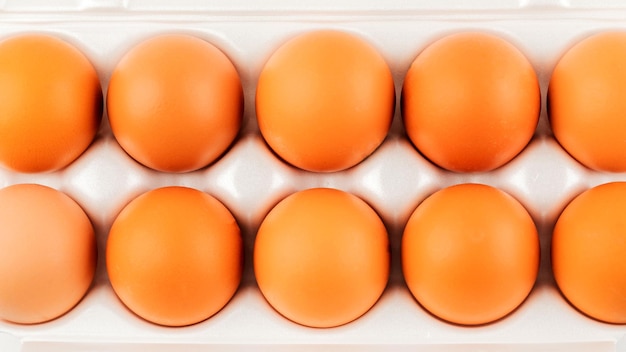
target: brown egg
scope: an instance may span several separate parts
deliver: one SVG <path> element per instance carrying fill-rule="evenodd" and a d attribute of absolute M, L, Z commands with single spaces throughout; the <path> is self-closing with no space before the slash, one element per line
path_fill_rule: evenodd
<path fill-rule="evenodd" d="M 405 78 L 402 94 L 402 109 L 404 122 L 409 139 L 423 155 L 434 163 L 448 170 L 460 172 L 477 172 L 493 170 L 507 163 L 522 151 L 532 138 L 539 119 L 541 97 L 538 80 L 531 64 L 517 48 L 505 40 L 490 34 L 474 32 L 464 32 L 450 35 L 436 41 L 421 52 L 410 67 Z"/>
<path fill-rule="evenodd" d="M 518 307 L 530 293 L 538 274 L 540 249 L 538 234 L 532 219 L 522 205 L 506 193 L 490 186 L 475 184 L 461 184 L 438 191 L 422 202 L 411 216 L 405 228 L 402 243 L 402 266 L 405 279 L 410 291 L 422 306 L 436 316 L 450 322 L 467 325 L 487 324 L 504 317 Z"/>
<path fill-rule="evenodd" d="M 199 169 L 215 161 L 226 151 L 237 135 L 242 121 L 243 105 L 243 92 L 238 73 L 229 58 L 215 46 L 197 37 L 179 34 L 158 36 L 145 40 L 130 50 L 117 65 L 111 76 L 107 96 L 107 109 L 112 130 L 118 142 L 131 157 L 148 167 L 164 172 L 185 172 Z"/>
<path fill-rule="evenodd" d="M 72 309 L 86 293 L 92 281 L 96 265 L 96 242 L 91 222 L 79 205 L 66 195 L 49 187 L 33 184 L 17 184 L 0 190 L 0 259 L 0 318 L 17 323 L 31 324 L 45 322 L 59 317 Z"/>
<path fill-rule="evenodd" d="M 256 111 L 260 130 L 267 143 L 282 159 L 295 166 L 309 171 L 328 172 L 343 170 L 356 165 L 372 153 L 384 140 L 390 127 L 395 105 L 395 91 L 391 71 L 382 56 L 369 44 L 355 35 L 334 30 L 320 30 L 302 34 L 288 41 L 275 51 L 265 65 L 260 75 L 256 93 Z"/>
<path fill-rule="evenodd" d="M 626 262 L 625 258 L 626 248 L 626 220 L 623 216 L 626 212 L 626 182 L 615 182 L 597 186 L 577 196 L 564 210 L 555 225 L 552 241 L 552 262 L 555 279 L 562 293 L 572 305 L 584 313 L 600 321 L 617 324 L 626 324 Z"/>
<path fill-rule="evenodd" d="M 360 317 L 374 305 L 385 289 L 390 271 L 388 240 L 386 228 L 374 210 L 363 201 L 355 196 L 339 190 L 323 188 L 317 188 L 298 192 L 286 198 L 272 209 L 259 228 L 254 247 L 254 268 L 259 288 L 271 306 L 288 319 L 300 324 L 313 327 L 332 327 L 348 323 Z"/>
<path fill-rule="evenodd" d="M 0 136 L 0 164 L 9 169 L 20 172 L 38 172 L 53 171 L 67 166 L 82 154 L 88 147 L 96 134 L 102 115 L 102 92 L 96 71 L 87 58 L 77 49 L 66 42 L 52 36 L 37 34 L 27 34 L 4 39 L 0 43 Z"/>
<path fill-rule="evenodd" d="M 589 37 L 579 42 L 566 52 L 555 67 L 550 82 L 548 96 L 549 117 L 555 137 L 564 149 L 583 165 L 596 170 L 618 172 L 626 172 L 626 159 L 623 152 L 626 148 L 626 120 L 624 116 L 626 105 L 624 94 L 626 87 L 626 68 L 623 64 L 626 60 L 626 32 L 604 32 Z"/>
<path fill-rule="evenodd" d="M 237 223 L 227 208 L 215 198 L 198 190 L 184 187 L 164 187 L 147 192 L 131 201 L 116 218 L 110 230 L 106 252 L 107 267 L 111 285 L 122 302 L 137 315 L 153 323 L 169 326 L 182 326 L 197 323 L 211 317 L 225 306 L 237 290 L 241 278 L 242 266 L 242 241 Z"/>

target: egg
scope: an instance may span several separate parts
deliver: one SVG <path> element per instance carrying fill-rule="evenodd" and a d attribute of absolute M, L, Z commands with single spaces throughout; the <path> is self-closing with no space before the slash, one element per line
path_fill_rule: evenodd
<path fill-rule="evenodd" d="M 457 172 L 483 172 L 493 170 L 509 162 L 525 148 L 534 134 L 539 118 L 541 100 L 539 83 L 533 67 L 521 51 L 507 41 L 492 34 L 476 32 L 461 32 L 446 36 L 429 45 L 417 56 L 408 69 L 402 89 L 402 114 L 407 135 L 416 148 L 429 160 L 442 168 Z"/>
<path fill-rule="evenodd" d="M 623 64 L 626 59 L 626 32 L 609 31 L 592 35 L 577 43 L 562 56 L 553 70 L 548 89 L 548 113 L 553 133 L 560 144 L 569 154 L 586 167 L 599 171 L 622 172 L 626 171 L 626 160 L 622 151 L 626 148 L 626 122 L 623 117 L 626 106 L 626 100 L 623 93 L 626 88 L 626 68 Z"/>
<path fill-rule="evenodd" d="M 254 271 L 259 288 L 270 305 L 283 316 L 296 323 L 310 327 L 327 328 L 346 324 L 365 314 L 377 301 L 386 287 L 390 268 L 389 244 L 385 226 L 374 210 L 358 197 L 340 190 L 325 188 L 314 188 L 297 192 L 280 201 L 267 215 L 260 226 L 255 240 L 253 258 Z"/>
<path fill-rule="evenodd" d="M 78 304 L 87 292 L 92 282 L 96 266 L 96 241 L 92 224 L 82 208 L 67 195 L 50 187 L 34 184 L 16 184 L 0 190 L 0 273 L 0 319 L 22 324 L 34 324 L 46 322 L 62 316 Z"/>
<path fill-rule="evenodd" d="M 106 265 L 111 285 L 120 300 L 135 314 L 152 323 L 167 326 L 186 326 L 206 320 L 222 309 L 234 295 L 240 283 L 242 268 L 242 241 L 238 224 L 227 208 L 215 198 L 199 190 L 176 186 L 171 186 L 151 190 L 132 200 L 118 215 L 111 226 L 106 247 Z"/>
<path fill-rule="evenodd" d="M 155 170 L 167 172 L 185 172 L 197 170 L 214 162 L 225 152 L 237 136 L 242 122 L 243 108 L 243 90 L 237 70 L 224 52 L 205 40 L 187 34 L 164 34 L 147 39 L 134 47 L 117 64 L 111 76 L 107 93 L 107 108 L 112 132 L 123 149 L 138 162 Z"/>
<path fill-rule="evenodd" d="M 555 225 L 552 240 L 552 266 L 555 279 L 561 292 L 572 305 L 585 314 L 600 321 L 617 324 L 626 324 L 626 261 L 624 260 L 626 251 L 626 220 L 624 216 L 626 209 L 626 182 L 614 182 L 597 186 L 580 194 L 566 206 Z"/>
<path fill-rule="evenodd" d="M 54 171 L 66 167 L 76 159 L 87 149 L 94 138 L 99 127 L 102 116 L 102 92 L 96 70 L 85 55 L 68 42 L 52 36 L 43 34 L 24 34 L 10 37 L 0 41 L 0 126 L 0 165 L 12 171 L 30 173 Z"/>
<path fill-rule="evenodd" d="M 375 151 L 385 138 L 390 127 L 395 107 L 395 89 L 390 69 L 384 59 L 374 47 L 356 35 L 336 30 L 316 30 L 293 37 L 277 49 L 265 64 L 259 76 L 256 93 L 256 111 L 259 128 L 265 140 L 272 150 L 285 161 L 301 169 L 317 172 L 330 172 L 344 170 L 359 163 Z"/>
<path fill-rule="evenodd" d="M 507 193 L 490 186 L 478 184 L 460 184 L 443 189 L 426 198 L 415 210 L 409 219 L 404 230 L 401 246 L 402 269 L 407 286 L 421 306 L 438 318 L 455 324 L 474 325 L 491 323 L 506 316 L 522 304 L 531 291 L 538 273 L 540 251 L 538 234 L 532 218 L 521 204 Z"/>

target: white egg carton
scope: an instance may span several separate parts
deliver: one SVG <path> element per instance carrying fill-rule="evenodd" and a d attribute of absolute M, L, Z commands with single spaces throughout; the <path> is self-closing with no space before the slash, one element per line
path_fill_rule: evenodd
<path fill-rule="evenodd" d="M 218 0 L 211 1 L 135 0 L 4 0 L 0 2 L 0 38 L 24 32 L 42 32 L 58 36 L 78 46 L 96 66 L 105 93 L 112 70 L 122 55 L 138 42 L 159 33 L 187 32 L 205 39 L 222 49 L 236 65 L 245 90 L 245 113 L 242 131 L 233 146 L 218 162 L 198 171 L 182 174 L 156 172 L 142 166 L 128 157 L 113 138 L 105 113 L 102 125 L 93 145 L 75 162 L 59 172 L 40 174 L 19 174 L 0 168 L 0 187 L 29 182 L 44 184 L 66 192 L 84 208 L 96 228 L 99 256 L 96 277 L 85 298 L 68 314 L 45 324 L 21 325 L 0 321 L 0 352 L 147 351 L 341 351 L 358 349 L 364 351 L 626 351 L 626 326 L 601 323 L 578 312 L 560 295 L 552 276 L 550 258 L 551 231 L 561 210 L 575 195 L 592 186 L 614 180 L 626 180 L 626 174 L 597 173 L 584 168 L 562 150 L 551 134 L 545 108 L 546 87 L 557 60 L 572 44 L 596 31 L 626 28 L 626 6 L 619 1 L 567 0 L 526 0 L 434 1 L 276 0 L 263 2 Z M 444 171 L 427 162 L 408 141 L 403 129 L 399 103 L 388 138 L 368 159 L 351 169 L 335 173 L 309 173 L 282 163 L 265 145 L 255 120 L 254 99 L 256 81 L 263 64 L 277 47 L 295 34 L 325 27 L 356 33 L 378 48 L 392 69 L 399 101 L 402 82 L 411 62 L 428 44 L 450 32 L 480 30 L 494 33 L 512 42 L 525 53 L 537 72 L 542 92 L 542 111 L 536 134 L 526 149 L 510 163 L 490 173 L 463 174 Z M 497 186 L 513 195 L 526 206 L 539 228 L 542 253 L 538 280 L 528 299 L 510 315 L 494 323 L 476 327 L 455 326 L 435 318 L 417 304 L 403 281 L 398 257 L 402 229 L 414 208 L 428 195 L 445 186 L 466 182 L 477 182 Z M 233 213 L 242 227 L 245 246 L 245 272 L 240 288 L 228 305 L 208 320 L 192 326 L 177 328 L 161 327 L 142 320 L 126 309 L 114 294 L 105 272 L 104 251 L 110 224 L 124 205 L 142 192 L 165 185 L 184 185 L 203 190 L 219 198 Z M 264 300 L 254 280 L 251 257 L 255 233 L 265 214 L 281 199 L 296 190 L 319 186 L 343 189 L 362 197 L 378 211 L 388 228 L 392 247 L 392 270 L 389 285 L 377 305 L 356 321 L 336 328 L 322 329 L 302 327 L 282 317 Z"/>

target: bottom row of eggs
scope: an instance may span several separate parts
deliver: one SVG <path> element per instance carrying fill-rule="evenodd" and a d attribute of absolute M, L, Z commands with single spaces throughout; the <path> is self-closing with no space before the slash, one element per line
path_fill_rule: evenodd
<path fill-rule="evenodd" d="M 536 280 L 540 257 L 539 237 L 532 219 L 523 206 L 507 193 L 487 185 L 463 184 L 442 189 L 425 199 L 408 219 L 402 239 L 402 268 L 407 287 L 420 305 L 437 317 L 455 324 L 472 325 L 490 323 L 506 316 L 524 302 Z M 106 264 L 111 285 L 121 301 L 137 315 L 158 325 L 183 326 L 203 321 L 222 309 L 237 291 L 243 269 L 242 238 L 236 220 L 222 203 L 202 191 L 183 187 L 165 187 L 146 192 L 129 203 L 112 223 L 106 249 Z M 258 287 L 269 304 L 290 321 L 312 327 L 332 327 L 348 323 L 366 313 L 378 300 L 387 286 L 390 269 L 389 235 L 379 216 L 366 202 L 342 190 L 318 188 L 297 192 L 280 201 L 262 221 L 255 239 L 253 265 Z M 0 319 L 18 323 L 40 323 L 55 319 L 73 308 L 89 289 L 95 272 L 97 251 L 93 225 L 78 204 L 62 192 L 37 184 L 19 184 L 0 189 Z M 553 274 L 562 293 L 580 311 L 596 319 L 612 323 L 626 324 L 626 263 L 623 259 L 626 252 L 626 183 L 617 182 L 598 186 L 581 194 L 566 207 L 555 226 L 552 241 Z"/>

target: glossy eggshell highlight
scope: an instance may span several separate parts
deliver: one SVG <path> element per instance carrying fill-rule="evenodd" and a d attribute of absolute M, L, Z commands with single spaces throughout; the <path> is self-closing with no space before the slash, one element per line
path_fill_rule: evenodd
<path fill-rule="evenodd" d="M 353 34 L 330 30 L 319 30 L 298 35 L 285 43 L 274 52 L 263 68 L 258 81 L 256 96 L 256 110 L 260 131 L 269 145 L 282 159 L 295 166 L 308 171 L 323 172 L 339 171 L 356 165 L 372 153 L 384 140 L 390 127 L 395 105 L 395 93 L 393 80 L 390 69 L 384 59 L 373 46 Z"/>
<path fill-rule="evenodd" d="M 510 43 L 494 35 L 476 32 L 464 32 L 446 36 L 426 47 L 416 58 L 407 72 L 402 91 L 402 110 L 405 127 L 409 138 L 418 150 L 432 162 L 445 169 L 458 172 L 480 172 L 493 170 L 509 162 L 523 150 L 532 138 L 539 119 L 541 98 L 538 80 L 533 68 L 523 53 Z"/>
<path fill-rule="evenodd" d="M 626 159 L 623 152 L 626 148 L 626 120 L 623 115 L 626 110 L 626 100 L 623 95 L 626 88 L 626 32 L 603 32 L 589 37 L 579 42 L 566 52 L 554 68 L 548 89 L 548 112 L 553 132 L 557 140 L 568 153 L 585 166 L 599 171 L 626 172 Z"/>
<path fill-rule="evenodd" d="M 64 193 L 48 187 L 34 184 L 19 184 L 0 189 L 0 318 L 16 323 L 29 324 L 43 323 L 62 316 L 78 304 L 90 287 L 96 267 L 96 240 L 91 222 L 80 206 Z"/>
<path fill-rule="evenodd" d="M 185 172 L 199 169 L 217 160 L 227 149 L 238 134 L 242 120 L 243 108 L 243 91 L 238 72 L 226 55 L 212 44 L 194 36 L 179 34 L 157 36 L 143 41 L 129 51 L 115 67 L 110 80 L 107 96 L 107 106 L 111 127 L 117 141 L 128 154 L 143 165 L 163 172 Z"/>
<path fill-rule="evenodd" d="M 234 218 L 225 206 L 212 196 L 194 189 L 182 187 L 166 187 L 149 191 L 131 201 L 116 218 L 110 230 L 106 252 L 107 268 L 111 284 L 116 294 L 129 309 L 139 316 L 153 323 L 168 326 L 184 326 L 200 322 L 214 315 L 226 305 L 236 291 L 240 282 L 242 269 L 242 241 L 239 228 Z"/>
<path fill-rule="evenodd" d="M 405 228 L 402 243 L 402 266 L 405 279 L 412 294 L 423 307 L 437 317 L 456 324 L 475 325 L 490 323 L 502 318 L 517 308 L 529 294 L 537 278 L 540 251 L 538 234 L 532 219 L 522 205 L 506 193 L 490 186 L 475 184 L 461 184 L 438 191 L 422 202 L 411 216 Z"/>
<path fill-rule="evenodd" d="M 321 328 L 337 326 L 351 322 L 366 313 L 380 297 L 386 286 L 390 270 L 388 240 L 385 227 L 375 211 L 356 196 L 334 189 L 317 188 L 298 192 L 286 198 L 273 208 L 262 223 L 257 234 L 254 250 L 254 269 L 260 290 L 271 306 L 286 318 L 302 325 Z"/>
<path fill-rule="evenodd" d="M 96 70 L 82 52 L 68 43 L 55 37 L 39 34 L 23 34 L 0 41 L 0 125 L 0 164 L 13 171 L 32 173 L 58 170 L 70 164 L 86 150 L 92 141 L 98 129 L 102 115 L 102 92 Z"/>
<path fill-rule="evenodd" d="M 617 324 L 626 324 L 626 256 L 626 182 L 615 182 L 595 187 L 577 196 L 565 209 L 560 216 L 554 228 L 552 242 L 552 262 L 555 279 L 562 293 L 572 305 L 589 316 L 601 321 Z"/>

